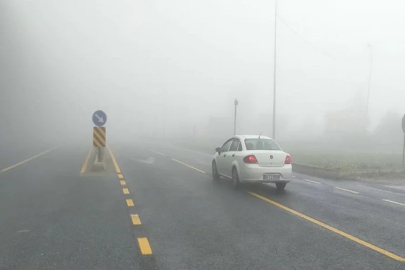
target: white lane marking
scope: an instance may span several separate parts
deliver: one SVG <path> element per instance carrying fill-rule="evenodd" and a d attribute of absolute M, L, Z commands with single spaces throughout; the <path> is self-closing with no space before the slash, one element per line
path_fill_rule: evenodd
<path fill-rule="evenodd" d="M 152 149 L 149 150 L 151 151 L 162 156 L 166 156 L 165 155 Z"/>
<path fill-rule="evenodd" d="M 185 148 L 172 145 L 172 147 L 177 148 L 177 149 L 186 151 L 197 154 L 208 157 L 212 158 L 214 155 L 215 154 L 211 155 L 200 152 L 188 149 Z"/>
<path fill-rule="evenodd" d="M 351 190 L 338 187 L 334 187 L 337 189 L 341 190 L 355 194 L 359 194 L 359 192 L 353 191 Z"/>
<path fill-rule="evenodd" d="M 205 174 L 206 172 L 196 168 L 185 163 L 173 158 L 170 159 L 172 160 L 187 167 L 188 167 L 197 171 Z"/>
<path fill-rule="evenodd" d="M 296 178 L 296 176 L 294 175 L 292 175 L 292 178 Z"/>
<path fill-rule="evenodd" d="M 385 199 L 383 199 L 383 201 L 388 202 L 399 205 L 404 206 L 405 206 L 405 204 L 393 201 Z"/>
<path fill-rule="evenodd" d="M 369 189 L 377 190 L 375 191 L 380 191 L 392 194 L 400 195 L 401 196 L 405 196 L 405 194 L 401 193 L 393 192 L 394 191 L 389 191 L 378 188 L 370 187 L 366 186 L 362 186 Z M 385 186 L 388 187 L 390 186 Z"/>
<path fill-rule="evenodd" d="M 10 166 L 1 170 L 0 173 L 3 173 L 14 168 L 19 166 L 36 158 L 46 154 L 49 152 L 54 150 L 58 148 L 58 146 L 57 146 L 53 148 L 36 155 L 27 159 L 16 164 Z"/>
<path fill-rule="evenodd" d="M 405 186 L 403 185 L 399 186 L 391 185 L 385 185 L 385 187 L 392 188 L 393 189 L 405 191 Z"/>
<path fill-rule="evenodd" d="M 308 182 L 317 184 L 321 184 L 321 183 L 316 181 L 305 179 L 304 180 Z"/>
<path fill-rule="evenodd" d="M 151 157 L 150 157 L 146 160 L 144 160 L 131 158 L 131 160 L 135 160 L 134 161 L 146 164 L 154 164 L 155 162 L 155 158 Z"/>

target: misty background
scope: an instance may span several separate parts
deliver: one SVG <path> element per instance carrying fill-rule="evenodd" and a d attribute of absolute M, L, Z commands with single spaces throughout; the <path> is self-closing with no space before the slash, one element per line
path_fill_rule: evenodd
<path fill-rule="evenodd" d="M 106 1 L 2 0 L 0 4 L 0 137 L 3 143 L 54 142 L 84 138 L 91 143 L 92 129 L 91 115 L 95 110 L 102 109 L 108 114 L 107 130 L 109 139 L 125 136 L 219 138 L 224 141 L 233 134 L 234 98 L 239 99 L 237 134 L 272 134 L 274 42 L 274 1 L 209 0 L 203 1 L 176 0 L 168 1 Z M 405 28 L 404 5 L 403 1 L 327 0 L 279 0 L 277 11 L 277 141 L 328 141 L 388 143 L 398 146 L 402 143 L 401 119 L 405 111 L 405 82 L 402 75 L 405 58 Z M 371 55 L 373 54 L 368 118 L 365 117 Z"/>

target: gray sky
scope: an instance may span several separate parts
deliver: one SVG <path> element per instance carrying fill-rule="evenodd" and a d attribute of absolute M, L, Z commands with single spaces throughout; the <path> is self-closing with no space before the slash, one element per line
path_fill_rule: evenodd
<path fill-rule="evenodd" d="M 62 115 L 71 126 L 75 124 L 86 126 L 94 109 L 103 109 L 109 113 L 109 124 L 120 128 L 140 122 L 161 126 L 164 120 L 174 130 L 189 129 L 190 125 L 204 126 L 210 116 L 231 117 L 233 113 L 233 98 L 240 100 L 240 113 L 246 117 L 272 113 L 274 29 L 274 1 L 211 0 L 201 1 L 180 0 L 130 1 L 56 1 L 48 0 L 22 1 L 2 0 L 1 45 L 2 94 L 14 102 L 13 117 L 28 106 L 45 108 L 41 116 L 52 122 Z M 405 56 L 405 28 L 404 5 L 402 1 L 376 1 L 278 0 L 277 85 L 278 111 L 281 121 L 287 118 L 289 132 L 312 123 L 315 130 L 322 130 L 325 112 L 343 109 L 354 104 L 363 112 L 367 93 L 371 49 L 366 45 L 371 44 L 373 49 L 373 63 L 370 102 L 371 129 L 387 110 L 405 113 L 405 81 L 401 78 Z M 17 89 L 21 94 L 10 93 L 10 89 Z M 151 130 L 159 128 L 146 125 Z"/>

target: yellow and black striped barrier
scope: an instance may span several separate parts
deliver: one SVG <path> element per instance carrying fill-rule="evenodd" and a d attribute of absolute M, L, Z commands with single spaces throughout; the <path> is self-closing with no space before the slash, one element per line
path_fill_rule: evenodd
<path fill-rule="evenodd" d="M 94 127 L 93 130 L 93 144 L 94 146 L 99 148 L 107 146 L 106 145 L 106 128 L 104 127 Z"/>

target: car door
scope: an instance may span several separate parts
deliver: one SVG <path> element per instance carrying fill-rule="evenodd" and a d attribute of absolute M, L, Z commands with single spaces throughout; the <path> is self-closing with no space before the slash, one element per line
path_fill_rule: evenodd
<path fill-rule="evenodd" d="M 232 142 L 226 158 L 225 160 L 226 164 L 224 165 L 225 171 L 224 175 L 225 174 L 229 176 L 232 176 L 232 164 L 236 157 L 237 152 L 238 154 L 238 149 L 240 142 L 240 140 L 236 138 L 234 138 Z"/>
<path fill-rule="evenodd" d="M 226 141 L 221 148 L 221 152 L 218 156 L 217 161 L 217 167 L 219 174 L 224 174 L 222 175 L 231 176 L 228 174 L 226 174 L 226 171 L 227 157 L 229 158 L 228 152 L 233 140 L 231 139 L 227 141 Z"/>

